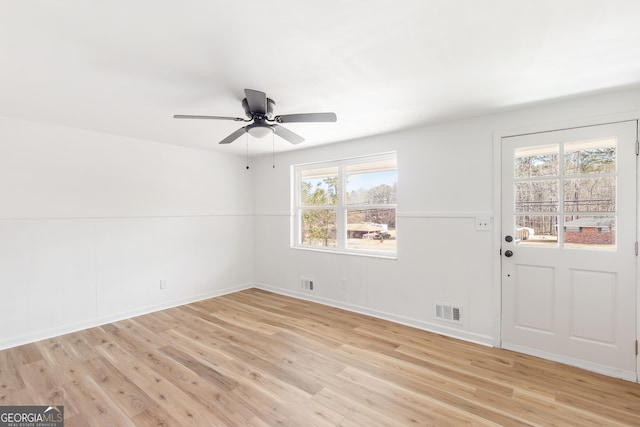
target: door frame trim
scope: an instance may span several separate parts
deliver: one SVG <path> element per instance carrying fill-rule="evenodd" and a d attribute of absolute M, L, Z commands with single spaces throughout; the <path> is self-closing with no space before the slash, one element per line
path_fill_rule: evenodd
<path fill-rule="evenodd" d="M 531 134 L 551 132 L 576 128 L 603 125 L 622 122 L 640 120 L 640 110 L 618 113 L 588 118 L 574 119 L 551 123 L 524 126 L 508 129 L 497 130 L 493 132 L 493 221 L 492 268 L 493 280 L 492 299 L 495 309 L 492 315 L 493 323 L 493 345 L 498 348 L 503 348 L 502 335 L 502 275 L 501 266 L 502 258 L 501 254 L 502 240 L 502 145 L 505 138 Z M 640 340 L 640 257 L 636 257 L 636 339 Z M 639 222 L 640 210 L 638 206 L 640 202 L 640 169 L 636 181 L 637 200 L 636 213 L 636 224 L 637 234 L 636 239 L 640 241 L 640 226 Z M 624 378 L 631 381 L 640 382 L 640 357 L 636 356 L 636 378 Z M 612 376 L 619 377 L 613 369 L 609 369 L 605 374 Z M 538 356 L 548 359 L 543 353 Z M 592 371 L 594 367 L 585 367 Z"/>

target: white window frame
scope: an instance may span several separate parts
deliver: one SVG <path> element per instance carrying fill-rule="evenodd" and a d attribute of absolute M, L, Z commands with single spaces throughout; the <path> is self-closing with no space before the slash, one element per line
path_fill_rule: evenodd
<path fill-rule="evenodd" d="M 347 210 L 360 209 L 395 209 L 397 219 L 397 203 L 391 204 L 355 204 L 347 205 L 346 200 L 346 170 L 348 166 L 371 163 L 388 161 L 392 160 L 396 162 L 395 170 L 397 171 L 397 152 L 389 152 L 337 160 L 296 165 L 291 165 L 292 205 L 291 238 L 291 247 L 296 249 L 384 258 L 397 259 L 398 246 L 396 233 L 396 243 L 394 251 L 381 251 L 351 248 L 347 248 Z M 302 222 L 302 209 L 312 209 L 316 207 L 302 206 L 300 190 L 303 171 L 326 168 L 335 168 L 338 167 L 338 204 L 329 206 L 318 206 L 317 209 L 336 209 L 336 247 L 331 247 L 303 245 L 301 236 Z M 381 168 L 380 171 L 390 169 Z"/>

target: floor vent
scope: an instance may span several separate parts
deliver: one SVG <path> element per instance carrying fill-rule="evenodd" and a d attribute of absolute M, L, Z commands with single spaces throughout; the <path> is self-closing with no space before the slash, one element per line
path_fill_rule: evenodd
<path fill-rule="evenodd" d="M 300 277 L 300 286 L 302 290 L 309 291 L 313 291 L 314 289 L 314 284 L 312 279 Z"/>
<path fill-rule="evenodd" d="M 435 308 L 435 315 L 437 319 L 439 319 L 457 323 L 462 323 L 462 308 L 457 306 L 448 305 L 446 304 L 436 303 Z"/>

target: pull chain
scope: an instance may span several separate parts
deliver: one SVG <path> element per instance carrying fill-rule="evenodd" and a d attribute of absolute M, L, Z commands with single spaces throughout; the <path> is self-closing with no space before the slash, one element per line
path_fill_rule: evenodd
<path fill-rule="evenodd" d="M 248 170 L 250 169 L 249 164 L 249 136 L 248 132 L 245 132 L 246 136 L 246 169 Z"/>
<path fill-rule="evenodd" d="M 275 138 L 274 133 L 276 132 L 272 132 L 272 168 L 275 169 Z"/>

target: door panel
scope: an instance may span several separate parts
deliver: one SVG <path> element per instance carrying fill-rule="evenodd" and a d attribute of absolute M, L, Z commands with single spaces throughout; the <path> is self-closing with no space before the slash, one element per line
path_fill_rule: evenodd
<path fill-rule="evenodd" d="M 571 338 L 576 339 L 588 340 L 598 343 L 615 345 L 616 303 L 616 286 L 617 278 L 615 273 L 571 269 L 571 303 L 570 308 L 572 316 L 571 321 Z"/>
<path fill-rule="evenodd" d="M 516 264 L 515 269 L 516 275 L 516 279 L 514 283 L 517 303 L 515 313 L 517 317 L 515 320 L 517 327 L 531 329 L 540 332 L 553 333 L 555 316 L 554 308 L 555 304 L 555 286 L 554 279 L 555 275 L 554 268 L 543 266 L 535 266 Z"/>
<path fill-rule="evenodd" d="M 636 121 L 626 122 L 506 138 L 502 139 L 502 251 L 502 339 L 503 347 L 541 356 L 628 379 L 636 380 L 636 258 L 635 253 L 636 229 Z"/>

